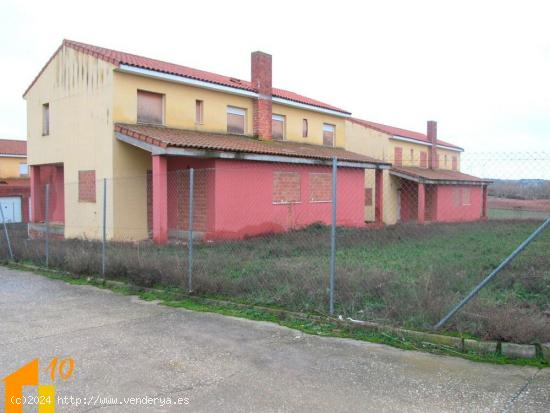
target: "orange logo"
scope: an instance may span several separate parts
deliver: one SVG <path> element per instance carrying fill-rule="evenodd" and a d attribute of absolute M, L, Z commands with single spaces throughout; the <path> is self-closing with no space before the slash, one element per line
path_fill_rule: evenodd
<path fill-rule="evenodd" d="M 23 409 L 25 405 L 33 405 L 38 406 L 38 413 L 55 413 L 55 385 L 41 385 L 39 382 L 39 359 L 35 359 L 30 362 L 11 374 L 2 379 L 5 384 L 5 413 L 23 413 Z M 55 382 L 56 376 L 65 381 L 71 377 L 74 370 L 74 360 L 71 358 L 65 358 L 60 361 L 57 357 L 54 357 L 46 369 L 52 382 Z M 38 386 L 37 392 L 37 396 L 23 396 L 23 386 Z"/>

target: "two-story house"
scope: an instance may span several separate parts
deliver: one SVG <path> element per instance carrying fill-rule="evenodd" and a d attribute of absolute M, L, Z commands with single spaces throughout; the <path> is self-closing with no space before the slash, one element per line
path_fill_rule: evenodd
<path fill-rule="evenodd" d="M 7 139 L 0 139 L 0 207 L 2 210 L 3 216 L 6 221 L 12 223 L 28 222 L 29 212 L 29 204 L 30 190 L 27 161 L 27 141 Z"/>
<path fill-rule="evenodd" d="M 460 222 L 487 219 L 487 185 L 491 182 L 460 172 L 460 155 L 464 150 L 456 145 L 437 139 L 437 122 L 428 121 L 426 134 L 350 117 L 346 121 L 346 148 L 352 151 L 374 157 L 392 164 L 392 168 L 380 174 L 383 178 L 383 191 L 376 191 L 376 178 L 374 173 L 366 171 L 365 190 L 365 213 L 367 221 L 382 223 L 377 218 L 373 199 L 382 198 L 377 204 L 383 205 L 383 223 L 390 224 L 401 222 L 415 221 L 420 223 L 429 222 Z"/>
<path fill-rule="evenodd" d="M 364 225 L 364 169 L 387 169 L 389 164 L 344 149 L 348 111 L 281 89 L 273 88 L 271 55 L 260 52 L 251 53 L 251 81 L 229 77 L 144 57 L 65 40 L 24 93 L 27 102 L 29 158 L 34 229 L 39 232 L 45 218 L 44 197 L 46 184 L 49 189 L 49 219 L 65 237 L 98 237 L 102 226 L 103 182 L 106 178 L 106 208 L 107 236 L 111 239 L 144 239 L 152 235 L 156 242 L 163 243 L 170 237 L 178 238 L 188 226 L 189 167 L 198 169 L 194 181 L 195 198 L 193 216 L 196 232 L 206 238 L 238 237 L 299 227 L 316 222 L 330 223 L 331 197 L 331 161 L 336 156 L 339 167 L 337 200 L 347 208 L 338 211 L 338 224 L 357 226 Z"/>

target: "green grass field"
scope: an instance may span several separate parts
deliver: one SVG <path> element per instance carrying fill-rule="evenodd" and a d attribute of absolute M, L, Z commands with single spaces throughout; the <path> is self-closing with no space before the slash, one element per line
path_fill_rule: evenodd
<path fill-rule="evenodd" d="M 538 219 L 542 220 L 546 219 L 550 216 L 550 212 L 542 211 L 535 211 L 516 209 L 510 209 L 488 208 L 488 215 L 490 219 L 510 219 L 514 220 L 531 219 Z"/>
<path fill-rule="evenodd" d="M 507 221 L 503 220 L 462 224 L 400 225 L 377 230 L 339 228 L 337 234 L 336 278 L 335 301 L 336 313 L 348 317 L 422 329 L 428 329 L 536 228 L 541 221 Z M 274 234 L 237 241 L 195 244 L 193 287 L 195 294 L 228 298 L 242 302 L 287 308 L 291 310 L 326 314 L 328 310 L 329 258 L 330 244 L 328 227 L 316 225 L 304 229 L 283 234 Z M 550 341 L 550 248 L 550 231 L 546 231 L 483 291 L 449 326 L 449 330 L 488 339 L 501 339 L 519 342 Z M 107 277 L 115 279 L 124 279 L 143 286 L 165 285 L 186 288 L 188 282 L 186 245 L 158 247 L 148 243 L 113 243 L 108 244 Z M 100 243 L 82 240 L 52 241 L 50 265 L 79 274 L 98 274 L 100 266 Z M 39 264 L 43 262 L 43 241 L 27 240 L 23 236 L 13 239 L 16 256 Z"/>

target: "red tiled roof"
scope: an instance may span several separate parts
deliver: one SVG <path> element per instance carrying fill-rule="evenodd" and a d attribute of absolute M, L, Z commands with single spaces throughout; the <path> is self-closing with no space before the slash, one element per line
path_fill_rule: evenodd
<path fill-rule="evenodd" d="M 425 134 L 396 127 L 391 126 L 382 124 L 360 119 L 354 118 L 349 118 L 350 121 L 359 124 L 391 135 L 398 136 L 420 141 L 426 143 L 430 143 L 429 139 Z M 452 148 L 461 150 L 464 149 L 458 146 L 438 139 L 437 142 L 440 145 L 446 146 Z"/>
<path fill-rule="evenodd" d="M 146 125 L 122 124 L 115 124 L 115 132 L 164 148 L 175 147 L 234 152 L 279 156 L 295 157 L 312 159 L 331 160 L 334 156 L 340 161 L 345 161 L 361 163 L 369 163 L 389 166 L 389 164 L 374 158 L 350 152 L 342 148 L 329 147 L 317 145 L 303 144 L 285 141 L 264 141 L 240 135 L 232 135 L 219 133 L 205 132 Z"/>
<path fill-rule="evenodd" d="M 390 173 L 396 173 L 400 175 L 405 175 L 414 179 L 418 179 L 426 181 L 440 181 L 448 183 L 456 182 L 457 183 L 475 183 L 479 184 L 492 182 L 492 181 L 480 178 L 457 171 L 440 169 L 427 169 L 416 167 L 397 167 L 393 166 Z"/>
<path fill-rule="evenodd" d="M 26 156 L 27 152 L 27 142 L 20 140 L 0 139 L 0 154 L 5 155 L 11 155 Z"/>
<path fill-rule="evenodd" d="M 65 39 L 59 49 L 64 46 L 98 58 L 111 63 L 116 66 L 123 64 L 136 67 L 184 77 L 192 79 L 225 86 L 243 90 L 258 92 L 252 85 L 251 82 L 188 67 L 119 51 L 104 48 L 74 41 Z M 285 90 L 273 88 L 273 96 L 326 109 L 348 114 L 349 112 L 331 105 Z M 45 66 L 27 89 L 24 94 L 30 89 L 45 68 Z"/>

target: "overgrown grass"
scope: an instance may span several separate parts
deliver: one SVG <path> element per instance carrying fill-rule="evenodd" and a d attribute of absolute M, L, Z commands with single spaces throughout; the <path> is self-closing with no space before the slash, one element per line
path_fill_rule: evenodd
<path fill-rule="evenodd" d="M 452 306 L 504 258 L 541 223 L 536 221 L 491 221 L 471 224 L 403 225 L 376 230 L 339 228 L 337 237 L 336 312 L 345 316 L 419 329 L 429 329 Z M 237 241 L 195 244 L 193 288 L 196 295 L 226 297 L 240 302 L 285 308 L 296 311 L 325 314 L 328 307 L 329 227 L 314 225 L 305 229 L 284 234 L 273 234 Z M 499 339 L 518 342 L 550 342 L 550 230 L 546 232 L 473 300 L 447 328 L 450 333 L 469 335 L 484 339 Z M 138 243 L 109 242 L 106 277 L 127 281 L 142 286 L 187 286 L 187 247 L 180 244 L 158 247 L 148 242 Z M 101 266 L 101 243 L 85 240 L 52 241 L 50 263 L 52 267 L 84 275 L 99 274 Z M 44 244 L 42 240 L 27 240 L 25 232 L 12 229 L 16 259 L 44 264 Z"/>

